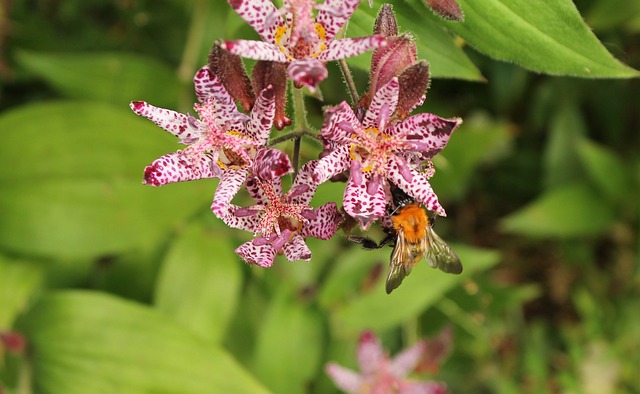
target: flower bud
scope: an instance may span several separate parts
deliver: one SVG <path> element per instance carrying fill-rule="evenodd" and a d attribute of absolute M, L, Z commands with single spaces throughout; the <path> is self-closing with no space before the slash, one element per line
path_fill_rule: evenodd
<path fill-rule="evenodd" d="M 449 20 L 457 21 L 462 22 L 464 19 L 464 15 L 459 5 L 456 0 L 426 0 L 427 5 L 437 14 L 443 18 Z"/>
<path fill-rule="evenodd" d="M 279 131 L 285 127 L 291 125 L 291 121 L 286 114 L 287 92 L 287 69 L 286 64 L 276 62 L 264 61 L 258 61 L 253 68 L 252 75 L 253 88 L 258 92 L 270 85 L 273 87 L 275 95 L 275 111 L 274 125 Z"/>
<path fill-rule="evenodd" d="M 399 76 L 400 90 L 398 104 L 396 108 L 396 115 L 402 119 L 407 117 L 413 109 L 421 104 L 425 98 L 425 93 L 429 84 L 429 65 L 425 60 L 421 60 L 405 69 Z"/>
<path fill-rule="evenodd" d="M 212 48 L 208 60 L 208 64 L 209 68 L 221 81 L 225 88 L 234 99 L 239 102 L 243 110 L 246 112 L 250 111 L 255 101 L 255 95 L 252 89 L 250 81 L 240 57 L 229 52 L 216 42 Z"/>

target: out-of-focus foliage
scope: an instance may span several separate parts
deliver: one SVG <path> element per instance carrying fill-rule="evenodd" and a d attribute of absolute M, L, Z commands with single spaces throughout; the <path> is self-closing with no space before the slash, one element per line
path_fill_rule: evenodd
<path fill-rule="evenodd" d="M 0 345 L 0 392 L 11 393 L 201 393 L 337 393 L 322 369 L 327 360 L 354 368 L 357 339 L 362 329 L 374 329 L 392 353 L 451 324 L 454 329 L 454 350 L 435 377 L 459 393 L 624 393 L 637 391 L 640 338 L 639 211 L 640 181 L 640 85 L 634 78 L 640 65 L 640 2 L 636 0 L 525 1 L 461 0 L 465 23 L 446 22 L 433 15 L 420 1 L 394 2 L 401 28 L 417 37 L 419 57 L 428 59 L 434 78 L 423 111 L 465 118 L 444 152 L 433 160 L 437 171 L 432 183 L 449 213 L 435 223 L 438 232 L 459 253 L 466 271 L 460 276 L 448 276 L 421 263 L 390 297 L 382 289 L 390 248 L 367 252 L 338 236 L 330 241 L 309 240 L 312 262 L 286 263 L 282 257 L 268 270 L 244 265 L 232 249 L 252 236 L 225 227 L 208 209 L 217 181 L 209 180 L 153 188 L 141 184 L 143 166 L 178 147 L 172 137 L 128 110 L 130 99 L 187 112 L 194 101 L 191 75 L 204 63 L 211 44 L 218 38 L 255 38 L 255 33 L 221 0 L 163 1 L 0 1 L 0 330 L 24 334 L 28 350 L 17 355 Z M 338 70 L 330 64 L 330 78 L 321 85 L 324 103 L 309 98 L 310 120 L 316 129 L 322 122 L 320 107 L 347 99 Z M 364 1 L 349 24 L 348 36 L 368 35 L 379 4 L 370 9 Z M 344 184 L 322 184 L 312 204 L 341 200 Z M 360 91 L 366 87 L 367 54 L 351 61 Z M 317 158 L 319 146 L 303 143 L 302 159 Z"/>

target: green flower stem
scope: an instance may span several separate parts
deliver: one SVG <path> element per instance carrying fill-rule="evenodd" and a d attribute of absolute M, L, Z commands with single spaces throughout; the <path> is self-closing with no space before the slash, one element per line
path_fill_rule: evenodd
<path fill-rule="evenodd" d="M 306 136 L 316 139 L 319 137 L 314 133 L 308 130 L 301 130 L 299 131 L 291 132 L 272 139 L 269 141 L 268 146 L 273 146 L 290 140 L 294 140 L 299 137 Z"/>
<path fill-rule="evenodd" d="M 186 42 L 181 61 L 177 71 L 178 78 L 182 84 L 181 94 L 179 100 L 179 107 L 183 113 L 192 106 L 192 85 L 189 83 L 192 79 L 196 69 L 199 64 L 199 59 L 201 44 L 204 39 L 204 36 L 210 2 L 206 0 L 194 0 L 193 5 L 193 12 Z"/>
<path fill-rule="evenodd" d="M 345 59 L 341 59 L 339 62 L 340 68 L 351 99 L 352 106 L 355 106 L 359 98 L 359 95 L 357 91 L 353 77 Z"/>
<path fill-rule="evenodd" d="M 301 89 L 297 89 L 290 85 L 290 87 L 292 94 L 294 113 L 294 131 L 300 133 L 309 129 L 307 118 L 307 113 L 304 100 L 304 95 Z M 300 147 L 301 143 L 302 133 L 294 136 L 294 148 L 292 162 L 294 169 L 294 179 L 297 174 L 299 167 Z"/>

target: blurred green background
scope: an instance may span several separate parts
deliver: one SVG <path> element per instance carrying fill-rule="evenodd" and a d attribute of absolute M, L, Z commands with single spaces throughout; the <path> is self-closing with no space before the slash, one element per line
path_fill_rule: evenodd
<path fill-rule="evenodd" d="M 224 1 L 131 0 L 1 0 L 0 9 L 0 330 L 25 334 L 28 349 L 18 355 L 0 346 L 0 393 L 329 393 L 338 392 L 322 370 L 328 360 L 357 369 L 355 350 L 361 330 L 373 329 L 391 353 L 453 326 L 453 349 L 436 376 L 420 375 L 415 378 L 444 380 L 453 393 L 640 393 L 640 277 L 639 273 L 640 85 L 637 79 L 584 79 L 540 74 L 486 56 L 504 57 L 483 47 L 482 39 L 449 22 L 444 23 L 413 2 L 397 4 L 401 28 L 411 30 L 418 41 L 419 57 L 430 60 L 434 78 L 422 111 L 465 118 L 443 153 L 434 159 L 437 171 L 432 183 L 449 215 L 436 223 L 436 230 L 460 255 L 466 271 L 453 277 L 420 264 L 398 290 L 388 297 L 382 289 L 390 250 L 365 251 L 338 236 L 327 242 L 309 239 L 313 261 L 288 263 L 281 256 L 269 270 L 246 266 L 232 250 L 252 235 L 227 228 L 208 210 L 217 183 L 214 179 L 154 188 L 140 184 L 144 167 L 159 156 L 180 148 L 172 136 L 128 110 L 131 99 L 188 112 L 194 101 L 191 77 L 204 63 L 215 39 L 257 37 Z M 640 69 L 640 0 L 576 0 L 575 5 L 605 48 L 624 64 Z M 325 102 L 307 99 L 312 125 L 321 126 L 322 106 L 348 99 L 336 66 L 330 64 L 330 78 L 321 86 Z M 367 35 L 375 12 L 362 5 L 348 34 Z M 342 199 L 343 183 L 321 185 L 313 205 Z M 317 158 L 320 147 L 305 139 L 302 160 Z M 353 70 L 360 91 L 366 90 L 367 69 Z M 446 26 L 475 45 L 477 51 L 444 30 Z M 429 23 L 418 23 L 411 13 L 417 8 Z M 552 73 L 524 59 L 521 64 L 533 70 Z M 638 74 L 627 68 L 613 77 L 624 78 Z M 349 63 L 367 68 L 367 55 Z M 237 197 L 240 204 L 250 203 L 245 195 Z M 460 1 L 465 11 L 473 1 Z M 277 146 L 291 153 L 290 144 Z"/>

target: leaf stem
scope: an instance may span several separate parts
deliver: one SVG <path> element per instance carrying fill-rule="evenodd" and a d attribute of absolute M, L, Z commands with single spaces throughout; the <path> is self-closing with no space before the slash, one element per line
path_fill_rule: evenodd
<path fill-rule="evenodd" d="M 341 59 L 339 62 L 340 68 L 351 99 L 352 106 L 355 106 L 359 98 L 357 90 L 353 77 L 345 59 Z"/>

